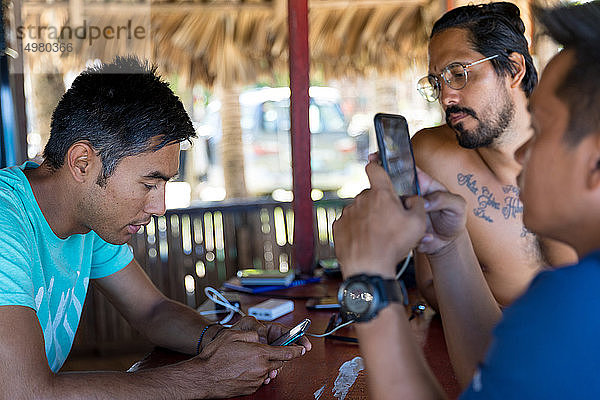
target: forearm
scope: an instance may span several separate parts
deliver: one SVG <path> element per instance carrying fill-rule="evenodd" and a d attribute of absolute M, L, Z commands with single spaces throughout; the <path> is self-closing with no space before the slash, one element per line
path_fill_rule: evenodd
<path fill-rule="evenodd" d="M 442 390 L 429 368 L 418 345 L 414 339 L 408 323 L 406 314 L 402 306 L 394 304 L 387 307 L 380 312 L 376 318 L 369 322 L 356 324 L 360 347 L 368 374 L 369 388 L 372 398 L 377 400 L 390 399 L 439 399 L 445 397 Z"/>
<path fill-rule="evenodd" d="M 437 299 L 430 265 L 426 255 L 419 252 L 415 252 L 415 273 L 417 285 L 420 294 L 431 307 L 437 311 L 439 308 Z"/>
<path fill-rule="evenodd" d="M 120 372 L 71 372 L 55 374 L 50 372 L 28 382 L 26 388 L 18 385 L 4 386 L 0 394 L 0 399 L 30 398 L 57 399 L 172 399 L 208 398 L 216 394 L 210 391 L 212 382 L 208 379 L 204 379 L 205 374 L 202 368 L 193 368 L 188 363 L 184 362 L 178 364 L 134 373 Z"/>
<path fill-rule="evenodd" d="M 466 229 L 453 243 L 439 253 L 428 257 L 433 273 L 433 280 L 444 328 L 444 332 L 450 357 L 459 383 L 463 388 L 468 385 L 478 364 L 484 357 L 490 342 L 493 328 L 501 318 L 501 311 L 485 279 L 476 257 L 468 234 Z"/>
<path fill-rule="evenodd" d="M 151 342 L 159 346 L 187 354 L 196 354 L 197 348 L 197 342 L 205 326 L 210 323 L 203 318 L 193 309 L 178 302 L 165 298 L 165 300 L 159 303 L 152 311 L 150 315 L 133 324 L 136 328 L 142 332 Z M 205 345 L 216 333 L 219 328 L 215 326 L 208 329 L 203 336 L 202 344 Z"/>

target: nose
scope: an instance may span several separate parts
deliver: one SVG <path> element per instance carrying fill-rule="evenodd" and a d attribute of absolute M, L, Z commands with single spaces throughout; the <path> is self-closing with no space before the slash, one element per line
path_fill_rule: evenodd
<path fill-rule="evenodd" d="M 164 215 L 166 211 L 165 195 L 165 191 L 166 183 L 161 183 L 163 184 L 159 184 L 156 190 L 150 192 L 150 193 L 144 208 L 144 211 L 149 214 L 160 216 Z"/>
<path fill-rule="evenodd" d="M 453 89 L 442 79 L 442 82 L 440 86 L 440 96 L 439 100 L 441 104 L 444 109 L 452 105 L 455 105 L 459 103 L 459 90 Z"/>

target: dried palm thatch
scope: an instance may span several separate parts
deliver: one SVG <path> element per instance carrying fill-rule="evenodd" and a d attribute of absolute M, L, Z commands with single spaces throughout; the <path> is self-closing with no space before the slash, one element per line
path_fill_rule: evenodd
<path fill-rule="evenodd" d="M 165 52 L 156 56 L 160 63 L 169 70 L 183 72 L 189 81 L 213 85 L 217 79 L 220 84 L 248 82 L 277 73 L 286 73 L 288 66 L 288 51 L 287 46 L 288 30 L 286 13 L 268 10 L 210 13 L 186 16 L 182 19 L 175 16 L 166 18 L 152 17 L 158 33 L 157 47 Z M 372 70 L 384 74 L 395 74 L 403 70 L 414 60 L 425 61 L 428 23 L 424 17 L 424 5 L 403 5 L 397 2 L 395 7 L 368 7 L 340 9 L 314 8 L 309 13 L 309 36 L 312 70 L 317 71 L 326 79 L 365 74 Z"/>
<path fill-rule="evenodd" d="M 97 39 L 91 44 L 85 40 L 77 41 L 73 53 L 52 53 L 36 56 L 34 63 L 43 66 L 51 63 L 60 65 L 62 69 L 80 69 L 87 60 L 111 60 L 115 55 L 134 54 L 153 60 L 167 73 L 177 73 L 185 83 L 201 83 L 208 86 L 244 84 L 277 74 L 286 75 L 288 68 L 288 33 L 286 0 L 269 0 L 178 2 L 133 3 L 129 2 L 110 3 L 77 1 L 79 8 L 70 3 L 24 2 L 24 25 L 79 26 L 82 22 L 99 27 L 132 25 L 145 27 L 147 34 L 145 40 L 115 40 Z M 397 74 L 416 61 L 422 63 L 426 60 L 427 32 L 438 12 L 439 1 L 427 0 L 345 0 L 311 0 L 309 16 L 309 35 L 312 69 L 325 79 L 361 75 L 374 71 L 382 75 Z M 79 10 L 79 15 L 74 15 L 74 10 Z"/>

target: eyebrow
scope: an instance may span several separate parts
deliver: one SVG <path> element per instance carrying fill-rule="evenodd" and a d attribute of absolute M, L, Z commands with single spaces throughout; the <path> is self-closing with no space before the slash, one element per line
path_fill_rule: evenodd
<path fill-rule="evenodd" d="M 144 176 L 144 178 L 155 179 L 159 179 L 163 180 L 167 182 L 177 177 L 178 175 L 178 173 L 170 177 L 165 175 L 158 171 L 154 171 Z"/>

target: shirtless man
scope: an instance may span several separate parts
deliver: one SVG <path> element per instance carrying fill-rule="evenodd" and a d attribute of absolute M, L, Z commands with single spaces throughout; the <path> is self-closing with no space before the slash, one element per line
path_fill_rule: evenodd
<path fill-rule="evenodd" d="M 521 297 L 502 314 L 486 285 L 465 228 L 465 202 L 461 197 L 445 191 L 443 186 L 421 173 L 422 197 L 408 198 L 402 206 L 385 171 L 373 161 L 366 167 L 372 189 L 362 192 L 333 225 L 336 254 L 346 280 L 342 287 L 354 289 L 343 292 L 342 309 L 351 310 L 363 321 L 355 324 L 369 384 L 369 399 L 437 399 L 446 398 L 410 328 L 405 308 L 391 296 L 392 290 L 373 290 L 366 282 L 388 279 L 393 280 L 397 263 L 415 246 L 428 255 L 437 283 L 454 279 L 454 287 L 436 286 L 448 347 L 458 380 L 466 390 L 460 399 L 599 399 L 600 395 L 598 373 L 600 322 L 595 313 L 600 306 L 600 135 L 600 50 L 600 1 L 593 1 L 582 5 L 562 7 L 542 13 L 539 18 L 553 38 L 566 47 L 546 65 L 541 81 L 529 100 L 535 134 L 515 155 L 523 167 L 518 180 L 525 224 L 532 231 L 571 244 L 581 259 L 576 265 L 540 272 Z M 480 318 L 491 313 L 499 316 L 496 321 Z M 462 293 L 466 294 L 463 305 L 455 299 Z M 433 229 L 427 229 L 427 213 Z M 362 286 L 348 284 L 359 279 Z M 385 306 L 382 297 L 390 300 Z"/>
<path fill-rule="evenodd" d="M 476 254 L 489 286 L 498 302 L 506 306 L 522 293 L 542 266 L 549 265 L 557 266 L 576 262 L 576 255 L 572 249 L 555 241 L 542 240 L 524 228 L 522 220 L 523 210 L 516 181 L 520 167 L 513 157 L 514 151 L 531 137 L 530 119 L 527 110 L 527 100 L 537 82 L 537 74 L 530 55 L 519 10 L 514 4 L 502 2 L 460 7 L 448 12 L 434 24 L 429 45 L 429 75 L 418 82 L 419 91 L 429 101 L 439 101 L 446 115 L 446 125 L 420 131 L 413 138 L 415 159 L 419 167 L 454 193 L 460 194 L 467 201 L 467 226 Z M 418 253 L 416 264 L 417 283 L 422 294 L 431 305 L 437 308 L 437 304 L 430 267 L 426 257 Z"/>

